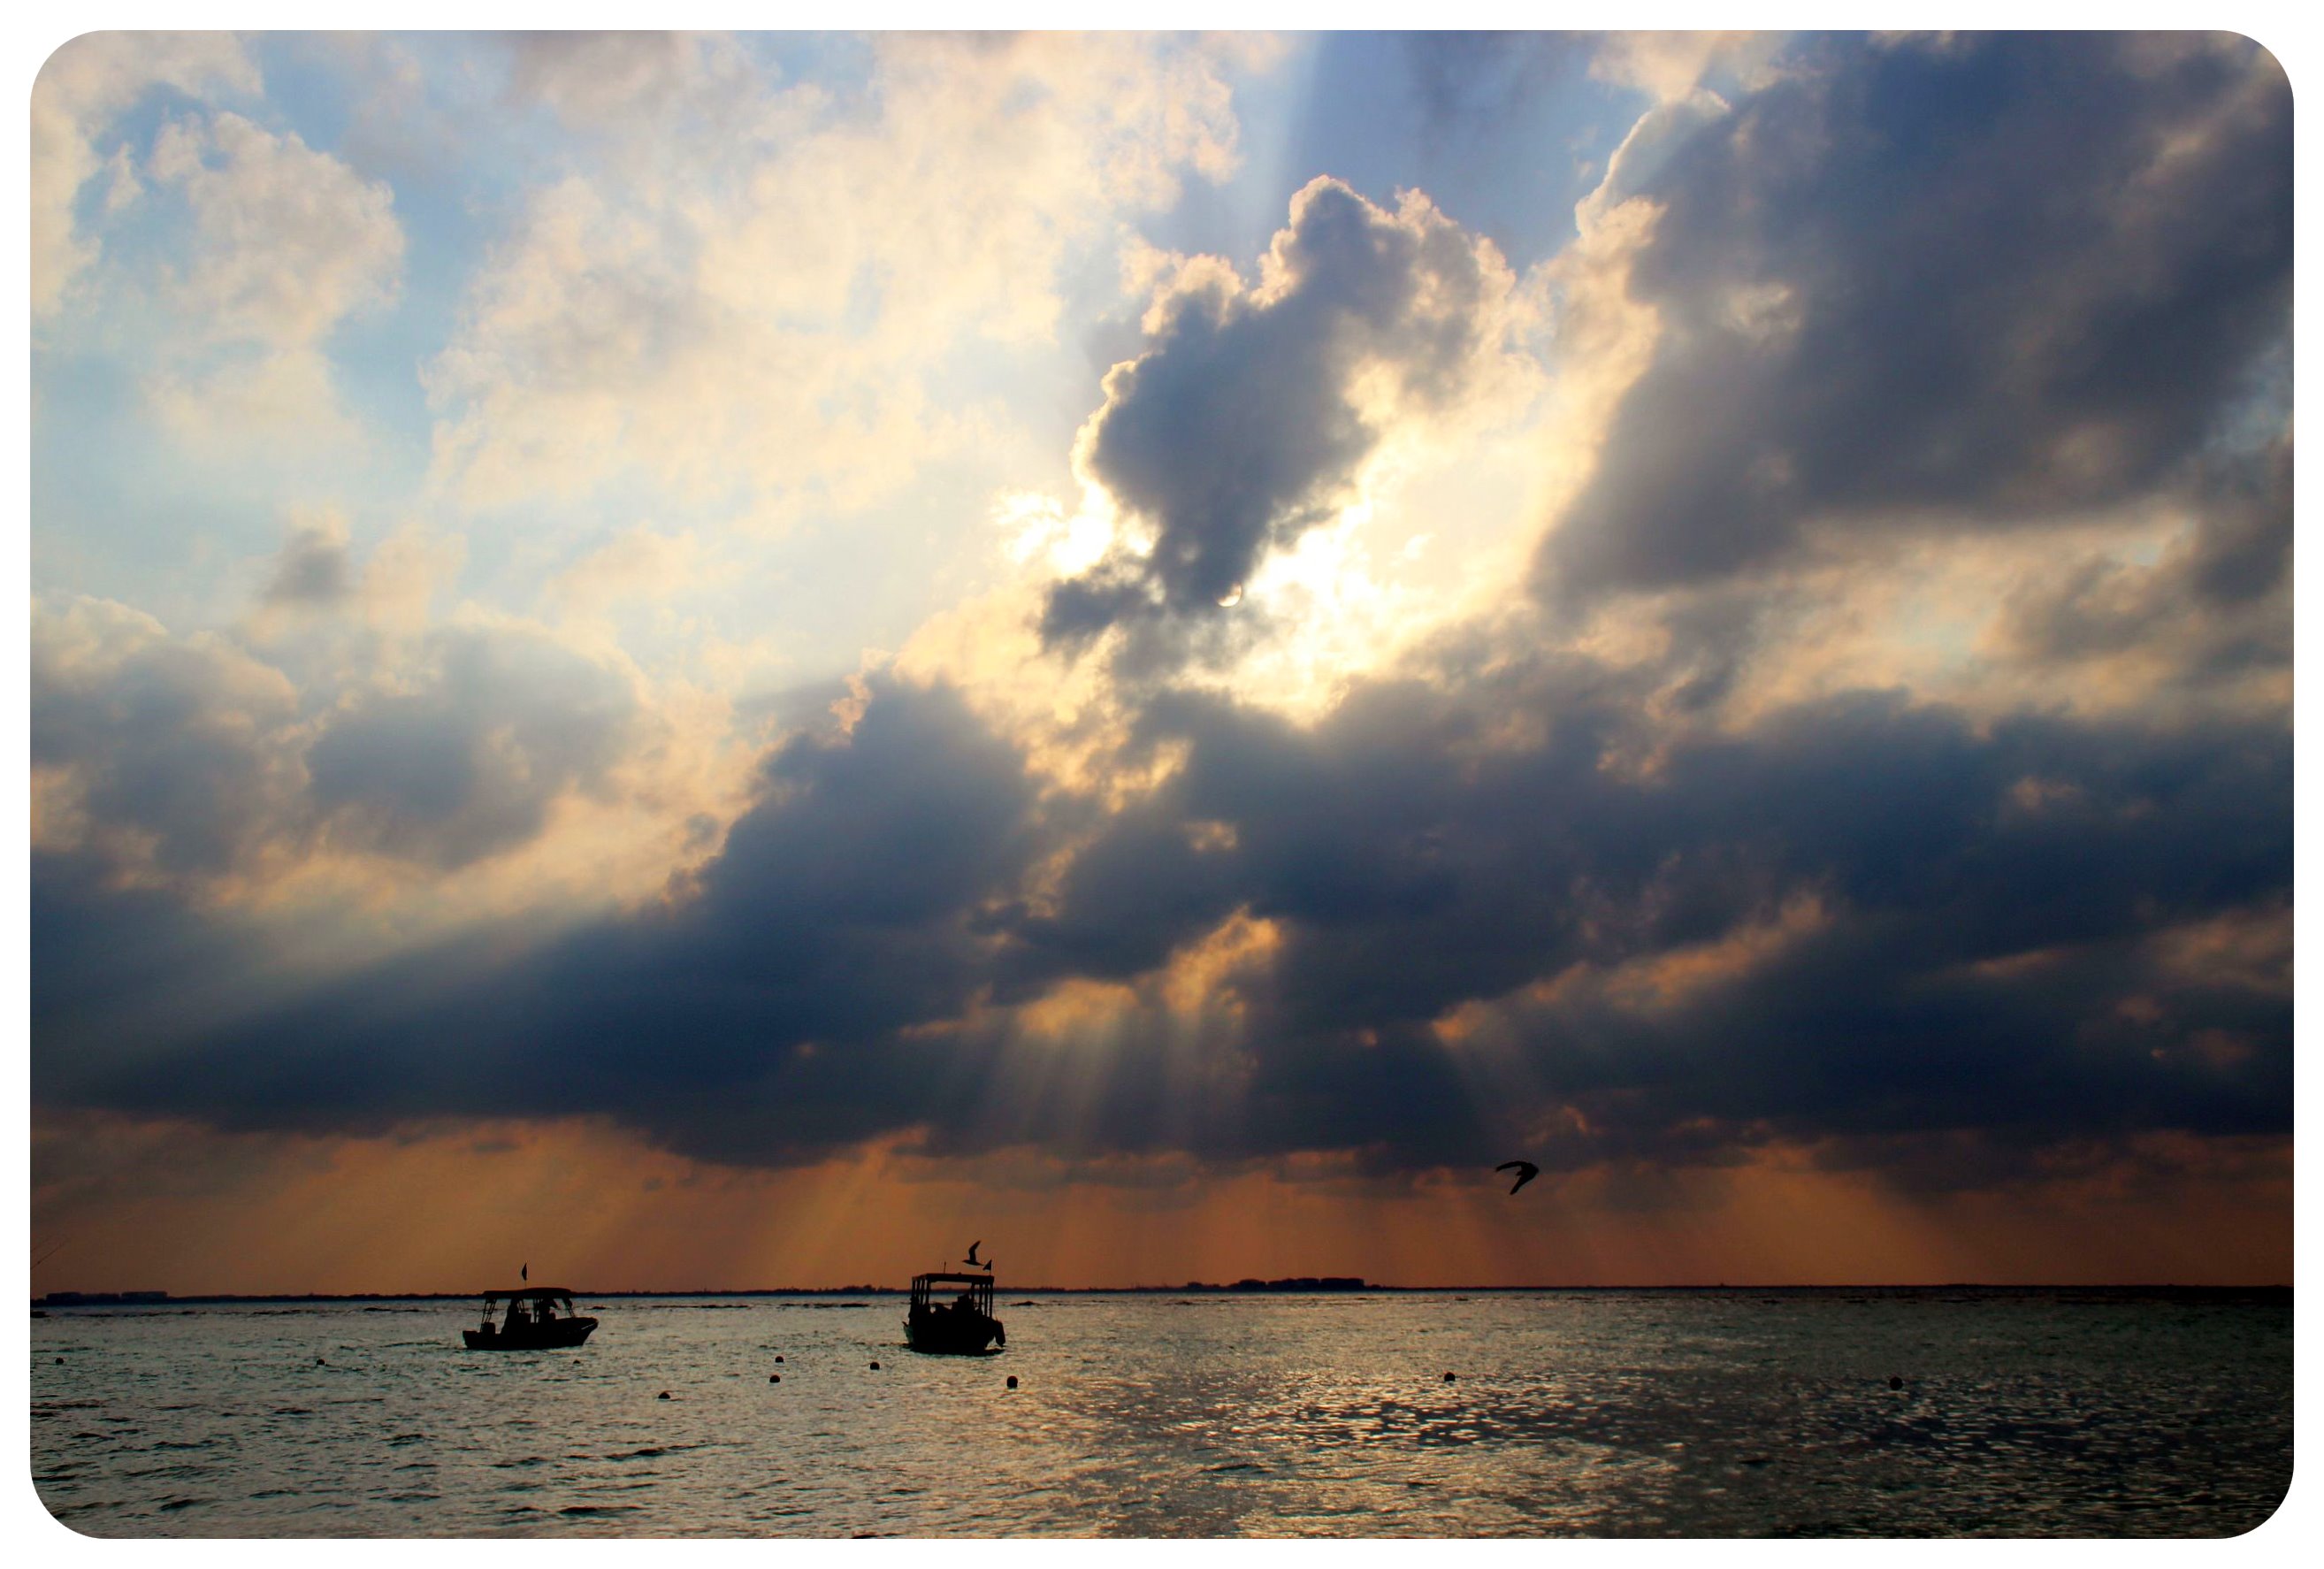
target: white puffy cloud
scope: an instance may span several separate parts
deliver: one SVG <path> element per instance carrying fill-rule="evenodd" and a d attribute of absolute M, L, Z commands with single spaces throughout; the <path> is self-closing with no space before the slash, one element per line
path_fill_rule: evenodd
<path fill-rule="evenodd" d="M 96 145 L 103 128 L 151 88 L 161 85 L 195 96 L 217 88 L 249 94 L 260 90 L 260 74 L 234 35 L 217 32 L 180 33 L 94 32 L 71 40 L 50 57 L 34 86 L 31 106 L 31 304 L 36 319 L 57 312 L 75 279 L 97 258 L 99 241 L 78 228 L 73 209 L 79 191 L 108 162 Z M 135 188 L 134 171 L 115 155 L 107 206 L 118 207 Z"/>
<path fill-rule="evenodd" d="M 160 291 L 179 322 L 166 360 L 145 375 L 146 395 L 163 424 L 187 446 L 198 449 L 297 430 L 308 443 L 346 447 L 360 430 L 340 408 L 323 345 L 351 315 L 386 305 L 395 295 L 406 243 L 388 189 L 289 131 L 278 135 L 236 114 L 171 121 L 156 136 L 146 167 L 157 185 L 183 193 L 190 229 Z"/>
<path fill-rule="evenodd" d="M 161 426 L 183 449 L 232 461 L 262 455 L 279 460 L 287 453 L 286 438 L 295 438 L 296 451 L 340 453 L 355 449 L 364 438 L 362 426 L 342 407 L 327 360 L 313 347 L 255 351 L 243 346 L 222 352 L 186 352 L 166 366 L 153 369 L 142 380 L 145 403 Z"/>
<path fill-rule="evenodd" d="M 716 109 L 740 65 L 728 52 L 691 42 L 629 49 L 625 71 L 596 78 L 589 40 L 525 45 L 512 83 L 599 133 L 595 162 L 535 193 L 471 287 L 461 328 L 425 374 L 439 413 L 436 454 L 442 475 L 475 505 L 581 492 L 632 465 L 698 496 L 744 493 L 760 510 L 804 498 L 858 505 L 907 481 L 918 465 L 977 436 L 980 418 L 936 379 L 948 358 L 981 346 L 1044 344 L 1059 323 L 1061 272 L 1072 259 L 1115 238 L 1115 213 L 1169 200 L 1186 171 L 1216 178 L 1232 167 L 1235 128 L 1221 65 L 1205 45 L 1120 38 L 950 39 L 881 38 L 862 93 L 842 98 L 823 87 L 762 88 L 749 108 Z"/>
<path fill-rule="evenodd" d="M 1696 92 L 1707 75 L 1721 69 L 1751 87 L 1763 86 L 1775 72 L 1775 59 L 1784 41 L 1782 34 L 1766 32 L 1659 31 L 1618 32 L 1608 35 L 1591 62 L 1591 75 L 1597 79 L 1645 91 L 1661 102 L 1681 101 Z"/>
<path fill-rule="evenodd" d="M 631 602 L 651 601 L 679 591 L 693 578 L 701 558 L 700 540 L 689 530 L 669 534 L 641 527 L 627 531 L 582 558 L 551 580 L 550 593 L 568 608 L 579 614 L 595 614 Z"/>
<path fill-rule="evenodd" d="M 148 167 L 157 181 L 183 189 L 193 222 L 185 266 L 172 276 L 171 294 L 180 310 L 198 318 L 206 336 L 282 348 L 314 346 L 353 312 L 392 299 L 405 245 L 386 184 L 367 180 L 332 155 L 309 147 L 295 132 L 276 135 L 238 115 L 224 111 L 206 120 L 172 121 L 156 137 Z"/>

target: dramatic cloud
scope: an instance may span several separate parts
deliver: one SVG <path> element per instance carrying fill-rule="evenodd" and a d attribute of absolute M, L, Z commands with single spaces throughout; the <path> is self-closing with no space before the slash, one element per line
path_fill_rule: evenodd
<path fill-rule="evenodd" d="M 1969 1132 L 2034 1147 L 2161 1130 L 2272 1135 L 2288 1128 L 2289 741 L 2278 731 L 2231 725 L 2178 734 L 2025 716 L 1982 733 L 1954 713 L 1868 695 L 1777 715 L 1753 733 L 1655 740 L 1630 678 L 1564 659 L 1513 670 L 1461 694 L 1421 679 L 1366 687 L 1312 733 L 1213 697 L 1157 706 L 1148 738 L 1187 749 L 1171 780 L 1086 839 L 1048 893 L 1030 876 L 1089 814 L 1063 803 L 1038 811 L 1020 760 L 943 692 L 880 685 L 846 735 L 794 740 L 770 760 L 761 800 L 671 909 L 587 930 L 503 970 L 413 960 L 128 1080 L 83 1082 L 99 1102 L 263 1122 L 455 1110 L 478 1115 L 594 1112 L 630 1121 L 686 1153 L 784 1164 L 853 1139 L 929 1129 L 949 1149 L 1032 1139 L 1148 1149 L 1158 1129 L 1216 1158 L 1357 1148 L 1388 1168 L 1456 1162 L 1498 1140 L 1570 1165 L 1618 1157 L 1686 1163 L 1766 1142 Z M 1156 1101 L 1170 1061 L 1161 1019 L 1078 1038 L 1097 1082 L 1067 1127 L 1021 1106 L 982 1113 L 960 1099 L 1086 979 L 1159 983 L 1240 920 L 1268 932 L 1231 966 L 1238 1007 L 1211 1013 L 1195 1052 L 1234 1062 L 1233 1094 L 1193 1105 Z M 2233 970 L 2195 959 L 2224 944 L 2247 955 Z"/>
<path fill-rule="evenodd" d="M 1045 639 L 1071 646 L 1122 620 L 1210 614 L 1234 599 L 1265 552 L 1286 546 L 1339 504 L 1390 419 L 1452 403 L 1484 373 L 1508 327 L 1512 277 L 1489 244 L 1467 235 L 1413 193 L 1391 214 L 1333 180 L 1316 180 L 1294 198 L 1290 226 L 1277 235 L 1251 289 L 1217 262 L 1188 263 L 1147 315 L 1148 351 L 1107 375 L 1105 405 L 1080 438 L 1085 473 L 1153 531 L 1141 549 L 1122 549 L 1052 593 L 1042 623 Z"/>
<path fill-rule="evenodd" d="M 2283 1128 L 2290 980 L 2281 959 L 2259 984 L 2155 969 L 2148 950 L 2177 930 L 2230 917 L 2281 924 L 2289 897 L 2289 742 L 2269 726 L 2174 735 L 2022 717 L 1981 736 L 1957 715 L 1868 696 L 1775 715 L 1754 734 L 1660 740 L 1644 733 L 1635 683 L 1569 663 L 1454 700 L 1432 684 L 1366 688 L 1312 734 L 1206 700 L 1156 719 L 1191 749 L 1179 774 L 1077 861 L 1056 912 L 1026 929 L 1057 965 L 1119 974 L 1157 964 L 1237 909 L 1282 934 L 1249 1038 L 1266 1092 L 1333 1112 L 1336 1144 L 1404 1143 L 1459 1104 L 1444 1132 L 1480 1137 L 1492 1118 L 1441 1082 L 1455 1071 L 1517 1074 L 1536 1110 L 1573 1103 L 1594 1127 L 1665 1139 L 1710 1118 L 1731 1139 L 1754 1123 L 1804 1138 L 1901 1121 L 1915 1129 L 2031 1124 L 2046 1136 L 2155 1119 L 2213 1131 Z M 1480 1059 L 1468 1040 L 1492 1020 L 1500 1050 Z M 1540 740 L 1509 749 L 1492 738 L 1515 725 Z M 2237 1043 L 2216 1064 L 2202 1057 L 2203 1040 Z M 1450 1149 L 1425 1138 L 1412 1154 L 1451 1158 Z M 1396 1094 L 1365 1090 L 1381 1074 L 1404 1084 Z"/>
<path fill-rule="evenodd" d="M 1556 521 L 1539 558 L 1543 591 L 1571 603 L 1616 591 L 1702 583 L 1903 530 L 2003 530 L 2120 502 L 2172 477 L 2222 429 L 2256 357 L 2282 340 L 2291 289 L 2291 91 L 2275 62 L 2231 38 L 2047 36 L 1918 44 L 1831 43 L 1673 150 L 1636 190 L 1654 217 L 1628 272 L 1630 294 L 1660 321 L 1653 363 L 1621 401 L 1593 479 Z"/>

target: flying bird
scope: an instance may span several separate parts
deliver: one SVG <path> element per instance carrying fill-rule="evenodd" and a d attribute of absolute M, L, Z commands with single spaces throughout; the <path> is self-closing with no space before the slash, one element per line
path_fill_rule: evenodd
<path fill-rule="evenodd" d="M 1500 1165 L 1494 1169 L 1498 1171 L 1516 1170 L 1518 1174 L 1509 1192 L 1513 1195 L 1539 1175 L 1539 1168 L 1533 1163 L 1521 1160 L 1514 1160 Z"/>
<path fill-rule="evenodd" d="M 971 1268 L 989 1267 L 989 1261 L 980 1261 L 977 1257 L 977 1251 L 981 1245 L 981 1239 L 971 1243 L 967 1251 L 966 1261 Z"/>

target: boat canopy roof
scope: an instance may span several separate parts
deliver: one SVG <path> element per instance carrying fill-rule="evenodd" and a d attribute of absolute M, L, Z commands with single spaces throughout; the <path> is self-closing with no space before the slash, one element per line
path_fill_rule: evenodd
<path fill-rule="evenodd" d="M 568 1288 L 526 1288 L 514 1290 L 491 1290 L 482 1294 L 484 1300 L 488 1302 L 504 1299 L 518 1300 L 570 1300 L 573 1294 Z"/>
<path fill-rule="evenodd" d="M 991 1286 L 995 1278 L 990 1274 L 962 1274 L 931 1273 L 916 1276 L 914 1282 L 915 1290 L 936 1285 Z"/>

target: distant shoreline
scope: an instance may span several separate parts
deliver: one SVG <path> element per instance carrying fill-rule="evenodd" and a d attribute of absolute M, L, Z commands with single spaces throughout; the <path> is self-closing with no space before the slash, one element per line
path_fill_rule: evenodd
<path fill-rule="evenodd" d="M 1469 1295 L 1706 1294 L 1886 1296 L 1970 1293 L 1991 1295 L 2056 1293 L 2096 1294 L 2292 1295 L 2291 1284 L 2191 1285 L 2171 1283 L 2052 1284 L 1704 1285 L 1397 1286 L 1335 1278 L 1293 1278 L 1280 1280 L 1098 1287 L 1007 1286 L 1006 1293 L 1021 1296 Z M 252 1303 L 472 1302 L 487 1294 L 481 1289 L 464 1292 L 273 1293 L 171 1295 L 153 1291 L 52 1293 L 30 1300 L 32 1309 L 141 1309 Z M 654 1289 L 568 1288 L 575 1298 L 632 1300 L 716 1297 L 736 1298 L 900 1297 L 909 1294 L 907 1287 L 856 1285 L 844 1287 Z"/>

